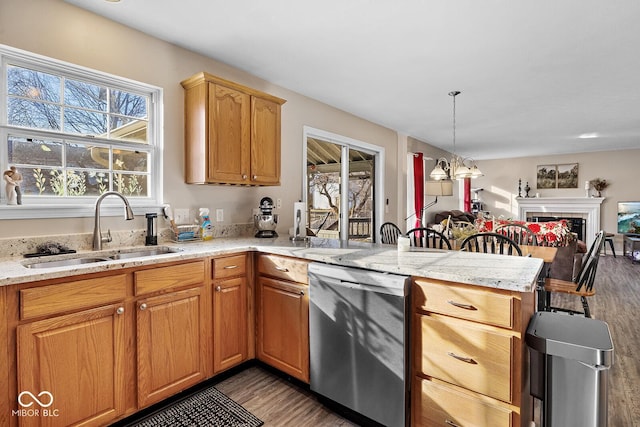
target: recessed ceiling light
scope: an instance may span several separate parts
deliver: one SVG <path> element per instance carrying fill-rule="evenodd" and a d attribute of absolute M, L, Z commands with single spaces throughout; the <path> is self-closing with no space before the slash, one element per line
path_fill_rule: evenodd
<path fill-rule="evenodd" d="M 122 0 L 104 0 L 108 2 L 117 3 L 121 1 Z"/>
<path fill-rule="evenodd" d="M 583 139 L 588 139 L 597 138 L 600 136 L 599 134 L 594 132 L 595 133 L 585 133 L 578 136 L 578 138 Z"/>

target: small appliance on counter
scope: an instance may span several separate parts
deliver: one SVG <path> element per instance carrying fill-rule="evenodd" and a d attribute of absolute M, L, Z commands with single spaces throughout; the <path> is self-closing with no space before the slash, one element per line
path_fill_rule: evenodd
<path fill-rule="evenodd" d="M 278 214 L 273 214 L 273 200 L 269 197 L 263 197 L 260 202 L 259 208 L 261 213 L 254 215 L 254 224 L 258 231 L 254 236 L 258 238 L 266 238 L 279 237 L 275 230 L 278 222 Z"/>

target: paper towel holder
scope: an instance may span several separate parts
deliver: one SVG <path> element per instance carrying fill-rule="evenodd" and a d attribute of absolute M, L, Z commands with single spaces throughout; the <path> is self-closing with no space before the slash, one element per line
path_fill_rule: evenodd
<path fill-rule="evenodd" d="M 306 235 L 306 220 L 304 224 L 302 223 L 303 211 L 304 206 L 301 201 L 297 203 L 294 203 L 294 221 L 293 234 L 290 238 L 290 240 L 295 241 L 305 241 L 308 239 Z"/>

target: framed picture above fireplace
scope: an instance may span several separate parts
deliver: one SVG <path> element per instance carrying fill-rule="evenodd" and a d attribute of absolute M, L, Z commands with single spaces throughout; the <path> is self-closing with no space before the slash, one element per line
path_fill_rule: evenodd
<path fill-rule="evenodd" d="M 573 163 L 569 164 L 537 165 L 536 182 L 538 189 L 551 189 L 574 188 L 578 188 L 578 163 Z"/>

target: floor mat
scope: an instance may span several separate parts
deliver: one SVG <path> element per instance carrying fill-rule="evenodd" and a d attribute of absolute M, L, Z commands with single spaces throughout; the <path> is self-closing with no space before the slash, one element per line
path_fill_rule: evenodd
<path fill-rule="evenodd" d="M 150 415 L 144 419 L 132 425 L 136 427 L 172 427 L 176 426 L 203 427 L 207 426 L 226 427 L 259 427 L 264 423 L 237 403 L 218 390 L 214 387 L 209 387 L 183 399 Z"/>

